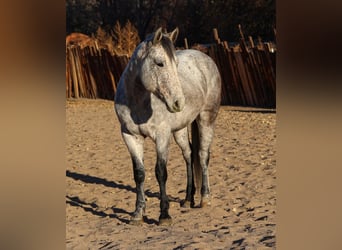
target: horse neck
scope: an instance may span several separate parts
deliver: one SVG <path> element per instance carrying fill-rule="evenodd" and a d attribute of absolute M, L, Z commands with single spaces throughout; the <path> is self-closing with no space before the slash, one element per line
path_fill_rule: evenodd
<path fill-rule="evenodd" d="M 127 66 L 125 74 L 125 81 L 126 93 L 131 96 L 130 100 L 142 99 L 141 98 L 141 97 L 150 95 L 150 92 L 149 92 L 145 89 L 140 81 L 139 74 L 140 65 L 141 65 L 143 58 L 145 54 L 147 45 L 146 42 L 142 42 L 136 49 L 133 53 L 131 58 Z"/>

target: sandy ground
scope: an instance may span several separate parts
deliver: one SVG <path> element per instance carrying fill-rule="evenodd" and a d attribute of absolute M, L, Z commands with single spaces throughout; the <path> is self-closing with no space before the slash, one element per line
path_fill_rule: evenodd
<path fill-rule="evenodd" d="M 66 249 L 275 249 L 276 233 L 275 214 L 276 208 L 276 137 L 275 133 L 276 121 L 276 113 L 272 110 L 264 110 L 222 106 L 217 119 L 215 137 L 211 150 L 210 171 L 210 179 L 212 198 L 211 207 L 186 209 L 179 206 L 179 202 L 185 197 L 186 177 L 185 165 L 180 150 L 172 140 L 168 166 L 167 192 L 170 197 L 170 213 L 174 223 L 170 226 L 157 226 L 159 214 L 158 185 L 154 174 L 155 154 L 153 141 L 147 139 L 145 145 L 145 162 L 146 174 L 145 187 L 147 199 L 146 220 L 141 226 L 128 225 L 130 214 L 134 211 L 135 201 L 135 186 L 129 154 L 121 138 L 119 124 L 113 109 L 113 102 L 101 100 L 87 100 L 82 99 L 66 101 L 66 150 L 67 154 L 66 185 Z"/>

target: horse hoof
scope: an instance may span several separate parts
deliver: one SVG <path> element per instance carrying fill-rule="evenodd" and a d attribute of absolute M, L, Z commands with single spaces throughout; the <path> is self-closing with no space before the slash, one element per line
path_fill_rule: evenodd
<path fill-rule="evenodd" d="M 181 207 L 185 208 L 189 208 L 193 207 L 193 203 L 192 205 L 190 201 L 182 201 L 180 205 L 181 205 Z"/>
<path fill-rule="evenodd" d="M 159 224 L 157 225 L 162 226 L 168 226 L 172 224 L 172 218 L 170 217 L 166 217 L 168 218 L 163 218 L 159 219 Z"/>
<path fill-rule="evenodd" d="M 137 225 L 135 226 L 140 225 L 141 225 L 143 221 L 143 218 L 138 218 L 132 217 L 129 222 L 130 225 Z"/>
<path fill-rule="evenodd" d="M 211 206 L 211 202 L 209 197 L 205 197 L 207 198 L 202 198 L 201 200 L 200 207 L 203 208 L 209 206 Z"/>

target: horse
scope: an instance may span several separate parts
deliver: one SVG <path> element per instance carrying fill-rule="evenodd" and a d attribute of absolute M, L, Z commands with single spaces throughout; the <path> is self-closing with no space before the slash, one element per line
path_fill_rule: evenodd
<path fill-rule="evenodd" d="M 160 213 L 158 224 L 172 224 L 172 219 L 169 213 L 169 201 L 166 193 L 167 167 L 169 146 L 172 135 L 181 149 L 186 165 L 187 180 L 185 200 L 180 203 L 182 207 L 195 207 L 194 195 L 200 190 L 201 194 L 200 208 L 211 204 L 210 193 L 208 167 L 210 155 L 210 148 L 214 134 L 214 124 L 219 110 L 221 99 L 221 77 L 215 62 L 207 55 L 197 50 L 175 50 L 174 44 L 178 36 L 179 29 L 175 28 L 172 32 L 168 33 L 159 28 L 137 46 L 120 78 L 114 100 L 115 111 L 121 126 L 121 134 L 129 152 L 132 160 L 134 178 L 136 186 L 136 200 L 135 209 L 130 220 L 130 224 L 141 224 L 144 219 L 146 206 L 144 188 L 145 171 L 143 158 L 144 140 L 147 136 L 155 142 L 157 156 L 155 168 L 155 174 L 159 185 Z M 189 132 L 191 126 L 191 137 Z"/>

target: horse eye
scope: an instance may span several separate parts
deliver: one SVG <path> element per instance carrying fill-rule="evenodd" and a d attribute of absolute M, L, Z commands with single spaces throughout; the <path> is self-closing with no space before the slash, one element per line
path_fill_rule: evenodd
<path fill-rule="evenodd" d="M 162 67 L 165 65 L 161 62 L 156 62 L 157 66 Z"/>

